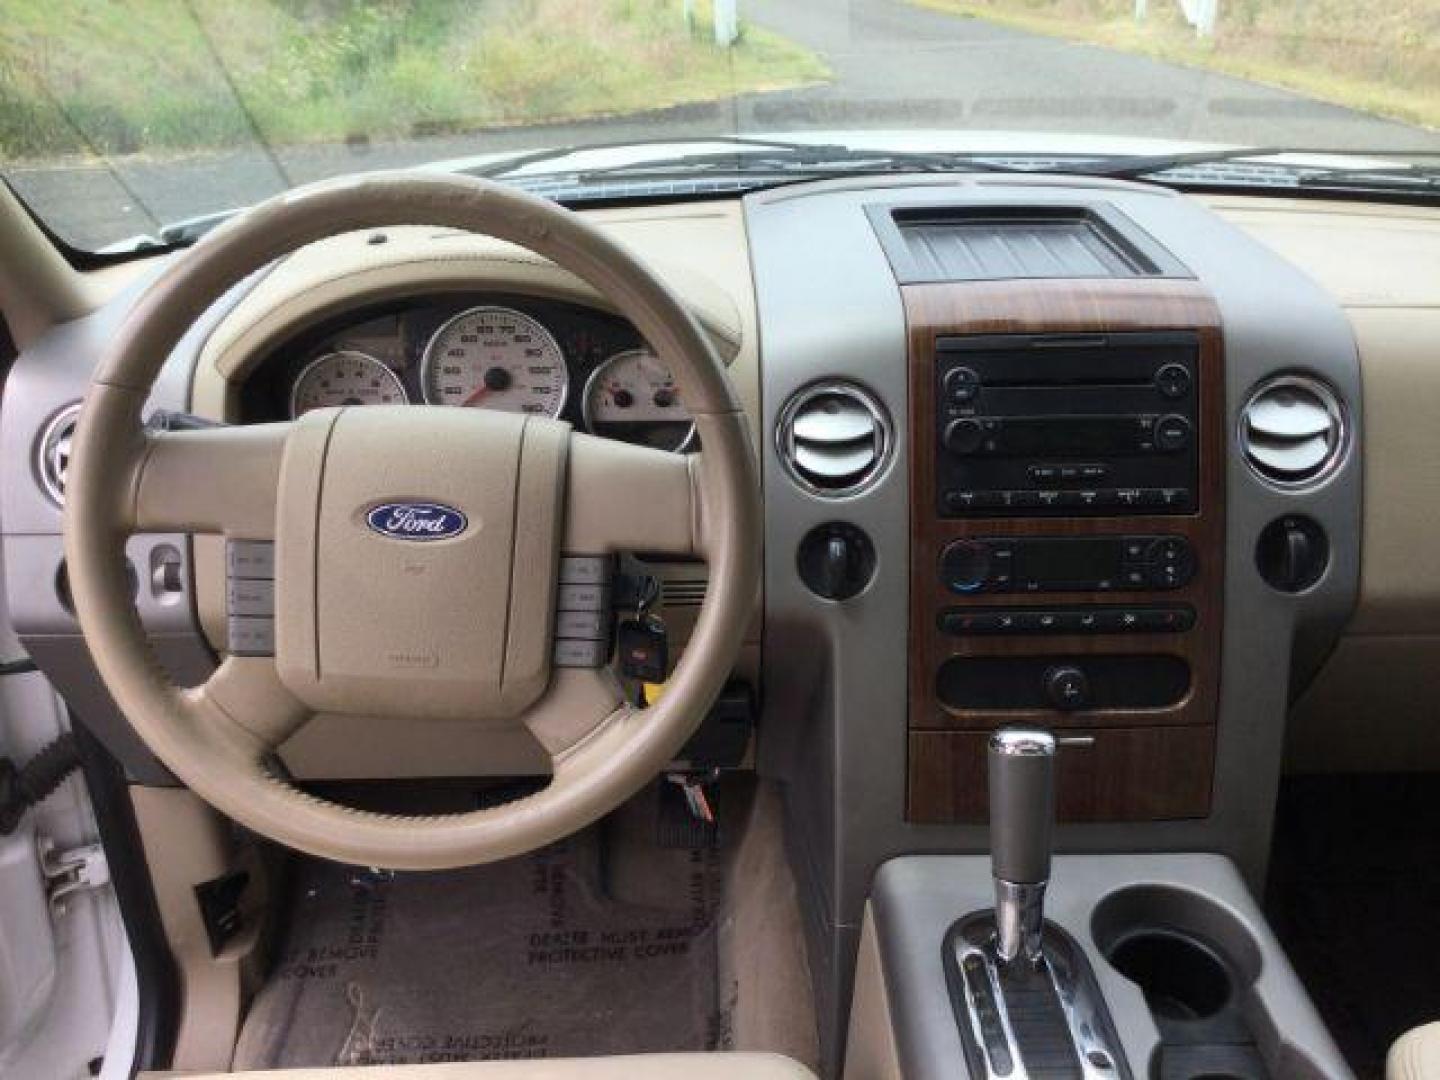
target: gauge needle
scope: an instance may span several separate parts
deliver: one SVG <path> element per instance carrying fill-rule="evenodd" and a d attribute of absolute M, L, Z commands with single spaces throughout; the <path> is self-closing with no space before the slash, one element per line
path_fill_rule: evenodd
<path fill-rule="evenodd" d="M 481 386 L 462 403 L 462 407 L 467 407 L 475 405 L 485 398 L 489 392 L 489 387 Z"/>

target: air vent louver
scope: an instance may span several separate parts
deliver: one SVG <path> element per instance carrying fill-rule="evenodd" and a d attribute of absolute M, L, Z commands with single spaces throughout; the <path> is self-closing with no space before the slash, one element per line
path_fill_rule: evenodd
<path fill-rule="evenodd" d="M 1247 462 L 1261 477 L 1283 486 L 1297 486 L 1315 482 L 1331 471 L 1339 460 L 1345 441 L 1344 413 L 1333 390 L 1317 380 L 1296 376 L 1283 376 L 1260 385 L 1242 411 L 1240 439 Z"/>
<path fill-rule="evenodd" d="M 798 392 L 783 409 L 777 427 L 778 454 L 797 483 L 815 495 L 837 496 L 855 493 L 876 477 L 886 462 L 891 449 L 890 425 L 883 409 L 873 397 L 853 384 L 834 382 L 814 385 Z"/>
<path fill-rule="evenodd" d="M 36 473 L 45 492 L 56 505 L 63 507 L 65 502 L 65 488 L 74 435 L 81 404 L 75 403 L 61 410 L 48 423 L 36 445 Z"/>

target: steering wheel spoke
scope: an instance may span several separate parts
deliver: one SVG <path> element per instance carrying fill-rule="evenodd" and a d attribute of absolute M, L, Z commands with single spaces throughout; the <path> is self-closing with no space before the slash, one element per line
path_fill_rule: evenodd
<path fill-rule="evenodd" d="M 575 433 L 571 437 L 566 495 L 567 513 L 562 547 L 566 553 L 596 555 L 626 551 L 689 557 L 700 553 L 697 478 L 699 455 L 685 455 Z"/>
<path fill-rule="evenodd" d="M 205 683 L 189 692 L 192 706 L 203 711 L 208 708 L 217 709 L 232 724 L 266 750 L 276 749 L 308 721 L 312 713 L 283 685 L 272 657 L 232 656 L 226 658 Z"/>
<path fill-rule="evenodd" d="M 134 532 L 185 532 L 218 533 L 248 539 L 273 538 L 280 465 L 292 424 L 276 423 L 257 425 L 146 433 L 136 469 L 131 527 Z"/>

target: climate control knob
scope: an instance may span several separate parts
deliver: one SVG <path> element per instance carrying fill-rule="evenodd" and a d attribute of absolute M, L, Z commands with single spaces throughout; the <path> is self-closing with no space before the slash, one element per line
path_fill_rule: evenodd
<path fill-rule="evenodd" d="M 952 542 L 945 548 L 941 558 L 941 569 L 942 579 L 947 588 L 958 593 L 973 593 L 982 590 L 990 576 L 991 562 L 991 553 L 987 545 L 978 541 L 961 539 Z"/>

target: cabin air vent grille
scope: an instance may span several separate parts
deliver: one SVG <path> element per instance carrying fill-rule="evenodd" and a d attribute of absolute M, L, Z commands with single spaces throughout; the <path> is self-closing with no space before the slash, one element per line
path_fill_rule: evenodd
<path fill-rule="evenodd" d="M 777 423 L 776 439 L 779 456 L 795 483 L 813 495 L 833 497 L 856 494 L 875 480 L 888 462 L 893 447 L 890 422 L 881 404 L 867 392 L 848 382 L 824 382 L 801 389 L 786 403 Z"/>
<path fill-rule="evenodd" d="M 35 468 L 40 484 L 51 501 L 63 508 L 65 501 L 65 490 L 75 431 L 80 409 L 80 403 L 74 403 L 61 410 L 51 419 L 42 432 L 36 446 Z"/>
<path fill-rule="evenodd" d="M 1337 395 L 1328 385 L 1308 377 L 1287 374 L 1267 381 L 1256 389 L 1242 411 L 1239 439 L 1247 462 L 1258 475 L 1272 483 L 1287 487 L 1303 486 L 1320 481 L 1333 470 L 1342 457 L 1346 436 L 1345 416 Z"/>

